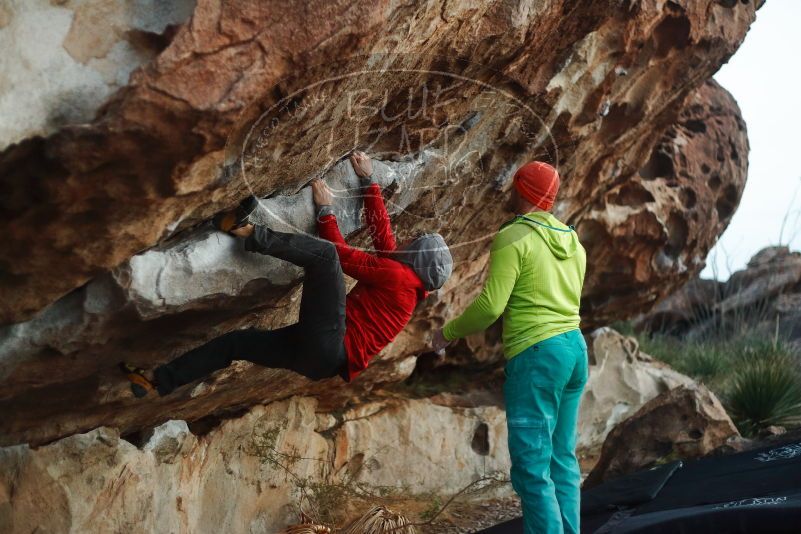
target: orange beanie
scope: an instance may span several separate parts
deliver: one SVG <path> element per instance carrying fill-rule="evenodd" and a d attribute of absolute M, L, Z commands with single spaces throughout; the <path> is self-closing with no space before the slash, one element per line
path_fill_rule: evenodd
<path fill-rule="evenodd" d="M 548 211 L 552 209 L 560 184 L 560 180 L 557 170 L 548 164 L 537 160 L 524 165 L 518 169 L 513 178 L 514 185 L 521 196 L 541 210 Z"/>

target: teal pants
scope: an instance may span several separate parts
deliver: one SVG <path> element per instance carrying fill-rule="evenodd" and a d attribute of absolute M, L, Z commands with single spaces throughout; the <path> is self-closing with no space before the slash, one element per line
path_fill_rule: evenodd
<path fill-rule="evenodd" d="M 506 379 L 504 387 L 508 430 L 508 445 L 511 458 L 511 483 L 521 499 L 526 534 L 578 533 L 580 516 L 580 470 L 575 452 L 580 398 L 588 376 L 587 345 L 578 329 L 543 340 L 511 358 L 505 366 Z"/>

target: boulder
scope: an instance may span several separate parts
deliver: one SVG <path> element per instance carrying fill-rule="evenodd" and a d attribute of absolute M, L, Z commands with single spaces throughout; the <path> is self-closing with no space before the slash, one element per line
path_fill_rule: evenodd
<path fill-rule="evenodd" d="M 739 432 L 714 394 L 701 384 L 676 387 L 659 395 L 644 405 L 635 413 L 612 430 L 604 442 L 598 462 L 585 480 L 585 487 L 589 488 L 606 480 L 658 464 L 677 459 L 690 459 L 702 457 L 725 445 L 730 440 L 739 438 Z"/>
<path fill-rule="evenodd" d="M 0 102 L 0 150 L 30 137 L 51 135 L 63 127 L 85 123 L 93 119 L 99 107 L 118 90 L 128 84 L 130 74 L 156 57 L 168 42 L 172 27 L 186 22 L 193 13 L 195 0 L 177 0 L 169 2 L 154 0 L 139 0 L 129 5 L 109 0 L 89 1 L 63 0 L 7 0 L 0 7 L 0 49 L 15 52 L 7 56 L 0 67 L 0 78 L 13 82 L 4 85 Z"/>
<path fill-rule="evenodd" d="M 202 532 L 209 531 L 274 533 L 298 520 L 299 507 L 313 516 L 334 519 L 340 527 L 364 512 L 371 501 L 409 503 L 419 498 L 421 509 L 429 505 L 434 495 L 442 501 L 466 485 L 496 470 L 506 473 L 509 467 L 504 416 L 499 408 L 449 409 L 424 400 L 376 402 L 348 412 L 316 412 L 317 402 L 309 397 L 293 397 L 224 421 L 200 435 L 192 434 L 184 421 L 171 421 L 157 428 L 141 448 L 121 438 L 115 430 L 103 427 L 34 449 L 24 445 L 0 449 L 0 532 L 14 534 L 38 530 L 67 533 L 96 532 Z M 316 428 L 321 416 L 333 417 L 337 424 L 324 430 Z M 359 501 L 358 496 L 364 496 L 363 507 L 350 509 L 346 501 Z M 474 446 L 476 432 L 480 432 L 482 447 Z M 500 494 L 509 495 L 508 486 Z"/>
<path fill-rule="evenodd" d="M 513 2 L 473 4 L 427 0 L 402 5 L 374 3 L 257 6 L 248 0 L 200 0 L 186 23 L 179 4 L 156 25 L 130 11 L 134 27 L 148 28 L 159 45 L 116 92 L 93 99 L 96 115 L 35 138 L 20 125 L 13 134 L 18 141 L 0 153 L 0 201 L 4 244 L 0 254 L 0 411 L 0 444 L 41 443 L 108 424 L 127 434 L 149 429 L 171 419 L 194 420 L 296 395 L 316 396 L 325 406 L 359 402 L 373 387 L 409 376 L 432 328 L 457 314 L 479 289 L 492 236 L 509 215 L 503 207 L 514 168 L 535 157 L 555 163 L 564 180 L 554 214 L 577 228 L 590 256 L 582 313 L 588 328 L 641 311 L 702 268 L 704 256 L 733 213 L 746 177 L 748 141 L 735 101 L 709 77 L 737 49 L 755 15 L 755 3 L 647 2 L 634 11 L 613 0 L 575 5 L 567 14 L 559 0 L 521 8 Z M 302 279 L 296 267 L 243 253 L 234 239 L 208 231 L 209 217 L 252 193 L 264 199 L 264 222 L 296 231 L 310 231 L 314 225 L 307 183 L 322 176 L 336 188 L 342 228 L 354 244 L 367 246 L 353 175 L 343 157 L 356 146 L 372 153 L 400 240 L 434 229 L 444 234 L 456 258 L 454 281 L 418 307 L 411 323 L 358 380 L 345 387 L 335 381 L 313 384 L 292 374 L 239 364 L 175 395 L 143 405 L 126 396 L 115 365 L 122 360 L 150 368 L 217 336 L 244 327 L 276 328 L 296 321 Z M 463 360 L 492 365 L 499 356 L 497 330 L 465 341 Z M 59 56 L 70 43 L 48 40 L 35 50 L 45 58 Z M 113 7 L 103 0 L 86 0 L 80 9 L 100 13 Z M 37 31 L 31 16 L 13 23 L 14 31 Z M 39 70 L 40 76 L 57 84 L 60 71 Z M 120 39 L 132 38 L 121 22 Z M 83 38 L 105 40 L 90 30 Z"/>
<path fill-rule="evenodd" d="M 503 410 L 486 390 L 502 363 L 498 326 L 454 345 L 440 367 L 417 364 L 431 331 L 461 311 L 480 289 L 492 236 L 511 215 L 503 208 L 515 168 L 532 159 L 548 160 L 559 169 L 563 184 L 554 213 L 577 229 L 590 257 L 582 314 L 589 329 L 648 309 L 656 300 L 701 271 L 704 256 L 732 217 L 745 182 L 749 141 L 734 98 L 709 78 L 738 49 L 761 3 L 711 0 L 668 2 L 574 2 L 459 1 L 258 3 L 250 0 L 138 1 L 124 9 L 107 0 L 12 1 L 0 5 L 0 40 L 8 59 L 0 69 L 12 87 L 0 100 L 5 121 L 0 130 L 0 231 L 0 446 L 0 532 L 175 531 L 273 532 L 298 519 L 299 504 L 333 520 L 364 513 L 340 505 L 365 492 L 432 503 L 482 476 L 508 470 Z M 134 399 L 116 367 L 121 359 L 149 368 L 225 332 L 247 327 L 276 328 L 296 321 L 303 274 L 291 265 L 242 253 L 241 243 L 209 230 L 209 218 L 252 194 L 262 198 L 261 222 L 283 229 L 310 232 L 314 227 L 308 182 L 320 176 L 335 188 L 341 229 L 356 246 L 369 246 L 352 171 L 343 158 L 356 147 L 370 152 L 400 240 L 435 229 L 445 236 L 456 258 L 452 280 L 418 306 L 410 323 L 355 381 L 309 381 L 292 373 L 238 362 L 165 398 Z M 584 416 L 584 444 L 600 440 L 615 421 L 679 379 L 607 332 L 592 343 L 597 355 Z M 472 372 L 472 381 L 427 400 L 398 385 L 413 375 L 430 375 L 447 391 L 447 365 Z"/>
<path fill-rule="evenodd" d="M 654 304 L 697 275 L 704 268 L 706 255 L 726 228 L 737 206 L 745 184 L 749 146 L 737 104 L 730 95 L 723 93 L 715 82 L 709 80 L 687 99 L 676 123 L 665 132 L 633 179 L 620 181 L 591 206 L 578 222 L 577 228 L 582 241 L 588 244 L 588 264 L 582 308 L 588 324 L 599 326 L 649 310 Z"/>
<path fill-rule="evenodd" d="M 655 306 L 652 311 L 637 318 L 636 327 L 652 332 L 659 332 L 692 337 L 701 337 L 735 329 L 742 329 L 743 325 L 762 330 L 767 335 L 773 336 L 778 325 L 780 336 L 786 339 L 801 344 L 801 279 L 801 252 L 794 252 L 783 246 L 766 248 L 754 255 L 745 268 L 732 274 L 726 282 L 699 279 L 695 279 Z"/>
<path fill-rule="evenodd" d="M 725 298 L 716 304 L 715 310 L 722 314 L 727 314 L 737 311 L 743 312 L 753 306 L 775 299 L 780 296 L 784 297 L 777 305 L 776 311 L 784 310 L 792 311 L 791 302 L 798 298 L 793 296 L 801 293 L 801 252 L 791 252 L 788 247 L 767 247 L 751 258 L 745 269 L 732 274 L 725 286 Z"/>
<path fill-rule="evenodd" d="M 406 485 L 415 493 L 434 491 L 442 495 L 454 494 L 481 477 L 499 474 L 506 478 L 510 464 L 507 446 L 506 418 L 503 410 L 497 407 L 454 408 L 438 405 L 426 400 L 411 402 L 384 402 L 374 405 L 361 406 L 356 413 L 345 413 L 346 420 L 335 435 L 336 452 L 333 461 L 334 472 L 351 480 L 379 486 L 396 487 Z M 368 415 L 355 415 L 366 410 Z"/>
<path fill-rule="evenodd" d="M 721 300 L 725 287 L 725 283 L 714 280 L 697 278 L 690 281 L 679 289 L 662 300 L 649 312 L 638 317 L 634 321 L 636 328 L 652 333 L 658 332 L 673 335 L 682 335 L 695 326 L 709 317 L 715 304 Z"/>
<path fill-rule="evenodd" d="M 589 337 L 590 366 L 589 377 L 581 402 L 579 418 L 578 451 L 583 456 L 596 456 L 610 431 L 652 399 L 676 387 L 694 385 L 693 380 L 640 351 L 636 339 L 624 336 L 606 327 L 593 331 Z"/>

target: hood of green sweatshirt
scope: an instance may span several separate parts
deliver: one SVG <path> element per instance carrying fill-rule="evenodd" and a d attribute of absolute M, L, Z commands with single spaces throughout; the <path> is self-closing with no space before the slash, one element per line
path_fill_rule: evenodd
<path fill-rule="evenodd" d="M 543 239 L 556 258 L 563 259 L 569 258 L 575 255 L 578 249 L 579 243 L 578 237 L 575 230 L 561 222 L 548 212 L 537 211 L 516 217 L 515 222 L 520 222 L 528 225 L 534 229 Z"/>

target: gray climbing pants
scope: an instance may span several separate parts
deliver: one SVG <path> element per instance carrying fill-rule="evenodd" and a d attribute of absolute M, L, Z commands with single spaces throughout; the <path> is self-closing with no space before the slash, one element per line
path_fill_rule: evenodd
<path fill-rule="evenodd" d="M 343 343 L 345 331 L 345 309 L 346 293 L 343 275 L 336 249 L 332 243 L 309 235 L 276 232 L 258 225 L 245 243 L 246 250 L 272 256 L 303 267 L 305 272 L 298 323 L 275 330 L 244 329 L 230 332 L 188 352 L 155 370 L 156 386 L 160 395 L 167 395 L 179 386 L 195 381 L 229 365 L 234 360 L 245 360 L 267 367 L 289 369 L 314 380 L 318 380 L 338 375 L 346 378 L 347 358 Z"/>

